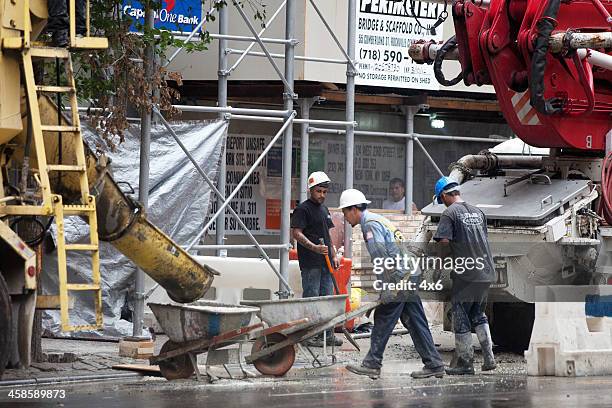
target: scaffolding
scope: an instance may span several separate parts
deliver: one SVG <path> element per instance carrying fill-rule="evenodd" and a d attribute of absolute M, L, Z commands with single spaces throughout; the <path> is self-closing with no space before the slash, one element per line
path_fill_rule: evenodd
<path fill-rule="evenodd" d="M 308 174 L 309 136 L 313 134 L 332 134 L 345 136 L 345 152 L 346 174 L 344 182 L 345 188 L 352 188 L 354 183 L 354 149 L 356 136 L 376 136 L 404 139 L 406 152 L 405 159 L 406 188 L 405 197 L 405 211 L 409 216 L 412 212 L 414 171 L 413 164 L 415 142 L 439 174 L 443 174 L 419 139 L 499 143 L 508 139 L 481 138 L 416 134 L 414 130 L 414 120 L 419 106 L 402 106 L 405 117 L 405 133 L 393 133 L 356 130 L 355 113 L 355 80 L 358 73 L 355 53 L 357 13 L 357 0 L 348 0 L 348 26 L 347 45 L 343 46 L 314 0 L 308 0 L 306 7 L 311 6 L 320 19 L 343 58 L 335 59 L 295 55 L 295 48 L 299 41 L 295 38 L 296 0 L 284 0 L 271 16 L 266 27 L 258 32 L 236 0 L 232 0 L 224 7 L 209 9 L 207 16 L 218 12 L 219 29 L 217 34 L 211 34 L 210 38 L 219 42 L 218 63 L 218 84 L 217 107 L 208 106 L 174 105 L 183 112 L 217 113 L 223 125 L 234 121 L 278 122 L 282 126 L 232 192 L 226 196 L 226 157 L 224 148 L 217 186 L 200 167 L 176 135 L 168 122 L 157 108 L 151 114 L 157 116 L 216 196 L 218 209 L 201 231 L 185 249 L 189 250 L 215 249 L 220 256 L 228 249 L 256 249 L 279 279 L 279 288 L 277 294 L 281 299 L 292 296 L 293 292 L 288 283 L 288 274 L 290 242 L 290 225 L 293 125 L 300 124 L 300 175 Z M 260 244 L 229 204 L 257 166 L 265 157 L 275 143 L 282 139 L 282 186 L 280 240 L 279 244 L 267 245 Z M 294 65 L 296 60 L 333 64 L 342 64 L 346 66 L 346 88 L 345 121 L 310 119 L 310 110 L 318 99 L 314 98 L 299 99 L 294 90 Z M 247 56 L 266 58 L 284 86 L 282 110 L 238 108 L 228 107 L 228 77 Z M 146 206 L 146 191 L 148 172 L 148 150 L 151 115 L 142 115 L 141 172 L 141 200 Z M 252 243 L 247 245 L 224 245 L 226 208 Z M 233 35 L 229 33 L 229 8 L 236 10 L 252 36 Z M 262 37 L 270 25 L 285 9 L 285 38 Z M 155 288 L 144 294 L 141 270 L 136 284 L 137 304 L 136 321 L 140 320 L 143 313 L 144 300 Z M 198 245 L 201 239 L 216 220 L 216 245 Z M 344 246 L 346 256 L 351 257 L 351 226 L 345 222 Z M 279 250 L 280 268 L 276 268 L 264 250 Z M 184 40 L 184 44 L 194 40 L 204 23 L 204 18 Z M 300 177 L 300 201 L 307 199 L 306 177 Z M 230 49 L 227 44 L 231 40 L 251 43 L 244 49 Z M 266 44 L 284 44 L 284 54 L 271 53 Z M 163 65 L 168 66 L 182 51 L 180 46 Z M 236 54 L 240 55 L 237 61 L 229 68 L 228 56 Z M 145 64 L 153 64 L 152 53 L 147 52 Z M 298 100 L 301 118 L 297 118 L 295 106 Z M 276 62 L 277 58 L 284 60 L 284 71 Z M 147 24 L 152 24 L 152 12 L 146 19 Z M 251 51 L 258 44 L 262 52 Z"/>

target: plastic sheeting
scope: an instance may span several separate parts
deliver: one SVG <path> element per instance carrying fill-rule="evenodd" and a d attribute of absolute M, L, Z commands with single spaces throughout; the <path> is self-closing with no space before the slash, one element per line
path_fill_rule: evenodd
<path fill-rule="evenodd" d="M 149 204 L 147 214 L 148 219 L 181 245 L 186 245 L 202 229 L 212 196 L 212 192 L 184 153 L 164 127 L 154 125 L 151 135 Z M 131 317 L 131 304 L 136 268 L 130 261 L 106 242 L 100 242 L 100 259 L 103 295 L 104 336 L 123 336 L 132 334 L 132 324 L 125 319 Z M 227 124 L 216 122 L 196 122 L 173 124 L 173 128 L 186 147 L 208 176 L 216 183 L 222 150 L 227 133 Z M 133 126 L 126 135 L 125 141 L 113 152 L 106 153 L 111 159 L 111 171 L 116 182 L 127 182 L 135 189 L 133 197 L 138 198 L 140 128 Z M 95 312 L 92 292 L 70 292 L 75 301 L 70 313 L 72 324 L 90 324 L 95 321 Z M 89 255 L 72 251 L 68 257 L 68 281 L 72 283 L 90 282 L 91 276 Z M 53 251 L 43 256 L 43 291 L 47 294 L 56 294 L 58 286 L 57 273 L 57 252 Z M 66 218 L 65 226 L 67 242 L 76 243 L 87 243 L 89 238 L 89 226 L 77 217 Z M 47 311 L 43 319 L 43 328 L 55 335 L 61 335 L 59 311 Z M 90 146 L 105 146 L 104 141 L 95 133 L 84 127 L 83 136 Z M 129 187 L 123 183 L 124 191 L 129 191 Z M 50 231 L 55 238 L 54 224 Z M 91 335 L 103 334 L 92 331 Z"/>

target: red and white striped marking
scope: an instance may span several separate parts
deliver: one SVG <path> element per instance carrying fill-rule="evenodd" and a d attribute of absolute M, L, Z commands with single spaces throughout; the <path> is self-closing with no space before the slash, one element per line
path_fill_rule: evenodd
<path fill-rule="evenodd" d="M 530 93 L 526 91 L 521 93 L 515 93 L 513 97 L 511 98 L 513 106 L 519 120 L 523 125 L 532 126 L 541 125 L 537 112 L 530 104 Z"/>

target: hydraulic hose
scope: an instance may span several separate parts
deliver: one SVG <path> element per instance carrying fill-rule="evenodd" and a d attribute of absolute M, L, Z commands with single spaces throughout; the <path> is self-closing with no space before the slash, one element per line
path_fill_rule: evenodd
<path fill-rule="evenodd" d="M 546 115 L 550 115 L 562 112 L 561 100 L 558 98 L 553 98 L 546 100 L 544 95 L 545 91 L 545 75 L 550 39 L 552 33 L 557 24 L 556 19 L 560 6 L 561 0 L 548 0 L 546 8 L 542 16 L 537 23 L 537 32 L 531 64 L 530 95 L 530 101 L 532 106 L 539 112 Z"/>

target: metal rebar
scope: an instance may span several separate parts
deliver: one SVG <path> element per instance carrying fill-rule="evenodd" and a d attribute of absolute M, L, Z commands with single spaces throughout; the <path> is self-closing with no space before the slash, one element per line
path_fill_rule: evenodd
<path fill-rule="evenodd" d="M 320 19 L 326 28 L 328 32 L 346 59 L 347 60 L 343 62 L 350 64 L 354 73 L 358 73 L 358 70 L 354 62 L 355 56 L 351 58 L 350 53 L 346 51 L 342 45 L 332 29 L 318 7 L 315 3 L 314 0 L 310 0 L 310 3 L 318 15 Z M 350 35 L 350 29 L 351 29 L 349 24 L 349 37 Z M 349 7 L 349 15 L 350 13 L 350 5 Z M 350 49 L 350 44 L 348 48 Z"/>
<path fill-rule="evenodd" d="M 232 0 L 232 2 L 239 13 L 252 34 L 256 39 L 259 45 L 268 58 L 270 62 L 277 74 L 291 94 L 293 94 L 293 86 L 290 85 L 287 79 L 271 56 L 265 44 L 262 42 L 260 37 L 244 12 L 241 7 L 236 0 Z"/>
<path fill-rule="evenodd" d="M 348 60 L 343 60 L 337 59 L 316 57 L 300 56 L 295 56 L 294 59 L 297 60 L 315 62 L 327 63 L 338 64 L 346 64 Z M 263 57 L 267 57 L 266 53 L 229 48 L 225 50 L 229 54 L 245 54 L 250 56 Z M 273 58 L 284 59 L 286 55 L 275 53 L 269 53 Z"/>
<path fill-rule="evenodd" d="M 429 160 L 441 177 L 445 175 L 444 174 L 440 169 L 425 147 L 424 147 L 420 141 L 418 137 L 413 137 L 413 139 L 419 146 L 422 150 L 425 155 Z"/>
<path fill-rule="evenodd" d="M 225 194 L 217 188 L 191 154 L 175 132 L 170 125 L 156 107 L 152 110 L 160 119 L 163 124 L 191 162 L 204 180 L 214 193 L 225 200 Z M 247 236 L 259 249 L 260 255 L 264 258 L 278 278 L 283 281 L 283 277 L 273 264 L 271 260 L 262 248 L 260 248 L 260 245 L 248 228 L 232 207 L 230 205 L 229 210 L 230 214 L 235 218 L 239 226 L 243 229 Z M 201 237 L 201 234 L 200 237 L 192 241 L 185 251 L 188 251 L 198 242 Z M 154 291 L 155 287 L 147 293 L 147 298 Z M 286 280 L 284 282 L 291 292 L 290 286 Z"/>
<path fill-rule="evenodd" d="M 284 0 L 277 10 L 275 12 L 267 22 L 265 26 L 259 33 L 260 37 L 267 29 L 280 13 L 286 3 L 286 0 Z M 239 65 L 243 61 L 246 56 L 246 53 L 243 53 L 229 70 L 229 73 L 233 72 Z M 257 41 L 253 41 L 246 49 L 247 52 L 251 51 L 254 47 Z"/>
<path fill-rule="evenodd" d="M 289 118 L 285 122 L 279 131 L 253 164 L 246 173 L 242 179 L 213 216 L 189 246 L 190 248 L 197 243 L 208 230 L 212 224 L 217 218 L 220 213 L 225 210 L 228 205 L 258 166 L 269 151 L 287 128 L 291 125 L 296 114 L 294 111 Z"/>

